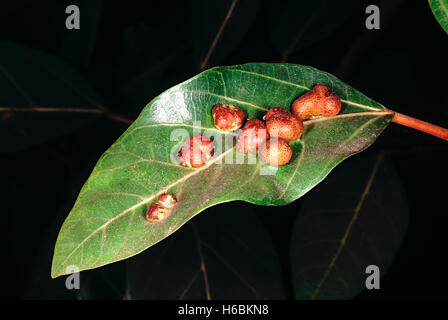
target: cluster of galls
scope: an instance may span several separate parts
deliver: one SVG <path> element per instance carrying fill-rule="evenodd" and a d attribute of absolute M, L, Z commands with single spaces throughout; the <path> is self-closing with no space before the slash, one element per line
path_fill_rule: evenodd
<path fill-rule="evenodd" d="M 289 143 L 300 138 L 304 130 L 303 121 L 318 116 L 330 117 L 338 114 L 341 109 L 341 99 L 325 85 L 317 84 L 314 88 L 294 101 L 291 107 L 292 112 L 282 107 L 272 107 L 263 118 L 266 122 L 256 119 L 249 119 L 237 135 L 236 147 L 238 151 L 245 153 L 258 151 L 260 160 L 270 165 L 277 166 L 282 166 L 288 163 L 292 156 L 292 150 Z M 206 136 L 200 134 L 193 136 L 186 140 L 178 153 L 179 163 L 184 166 L 194 168 L 202 167 L 214 154 L 213 142 Z M 232 104 L 218 104 L 213 107 L 212 114 L 216 128 L 223 131 L 233 131 L 241 128 L 244 123 L 246 116 L 243 110 Z"/>
<path fill-rule="evenodd" d="M 196 134 L 188 138 L 182 146 L 177 155 L 178 160 L 180 165 L 191 168 L 199 168 L 205 165 L 208 160 L 214 155 L 214 146 L 209 137 L 201 134 Z M 215 126 L 222 131 L 233 131 L 239 129 L 243 124 L 246 116 L 243 110 L 234 105 L 228 104 L 218 104 L 213 107 L 212 114 Z"/>
<path fill-rule="evenodd" d="M 236 146 L 238 151 L 246 153 L 253 152 L 258 150 L 260 160 L 272 166 L 282 166 L 290 161 L 292 154 L 292 150 L 287 141 L 297 140 L 303 132 L 303 123 L 287 110 L 280 107 L 275 107 L 270 109 L 264 117 L 266 124 L 262 121 L 257 119 L 248 120 L 246 124 L 239 133 L 237 137 L 237 142 Z"/>
<path fill-rule="evenodd" d="M 172 194 L 168 193 L 164 193 L 158 197 L 157 202 L 152 203 L 149 207 L 146 215 L 146 219 L 151 222 L 155 222 L 160 221 L 166 218 L 166 217 L 175 206 L 177 202 L 176 198 Z"/>
<path fill-rule="evenodd" d="M 272 166 L 282 166 L 288 163 L 292 156 L 292 150 L 288 142 L 294 141 L 300 138 L 304 130 L 303 121 L 312 117 L 321 116 L 328 117 L 336 115 L 341 111 L 341 101 L 338 96 L 334 93 L 326 86 L 318 83 L 314 88 L 294 101 L 291 107 L 292 113 L 288 110 L 282 107 L 274 107 L 268 110 L 263 119 L 265 123 L 257 119 L 248 120 L 245 125 L 239 133 L 237 139 L 237 149 L 241 152 L 247 153 L 258 150 L 260 160 Z"/>

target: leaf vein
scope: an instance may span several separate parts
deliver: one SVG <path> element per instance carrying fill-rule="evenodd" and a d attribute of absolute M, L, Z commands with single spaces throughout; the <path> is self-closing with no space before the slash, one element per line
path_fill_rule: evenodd
<path fill-rule="evenodd" d="M 234 147 L 227 150 L 217 157 L 212 160 L 204 166 L 200 168 L 196 169 L 183 177 L 176 180 L 158 192 L 152 194 L 143 200 L 128 208 L 119 213 L 114 217 L 110 219 L 91 233 L 76 246 L 64 259 L 55 270 L 59 270 L 77 250 L 81 247 L 94 235 L 101 230 L 105 228 L 110 224 L 125 214 L 147 203 L 157 196 L 167 191 L 171 188 L 208 168 L 217 161 L 223 157 L 228 153 L 234 150 Z"/>

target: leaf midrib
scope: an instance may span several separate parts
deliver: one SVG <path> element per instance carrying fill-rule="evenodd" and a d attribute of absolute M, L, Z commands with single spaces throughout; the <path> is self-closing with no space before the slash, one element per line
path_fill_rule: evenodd
<path fill-rule="evenodd" d="M 439 2 L 440 6 L 445 13 L 448 18 L 448 9 L 445 5 L 444 1 L 442 0 L 437 1 Z"/>
<path fill-rule="evenodd" d="M 378 115 L 378 116 L 368 121 L 360 127 L 346 140 L 341 145 L 342 148 L 344 146 L 354 138 L 366 127 L 377 120 L 382 116 L 388 114 L 394 114 L 390 111 L 383 111 L 381 112 L 366 112 L 356 113 L 360 115 Z M 286 186 L 284 192 L 277 198 L 279 199 L 286 193 L 298 170 L 300 166 L 301 162 L 304 157 L 305 153 L 306 144 L 303 137 L 302 142 L 303 142 L 300 156 L 298 162 L 294 171 Z M 311 124 L 325 120 L 330 120 L 335 118 L 334 116 L 330 119 L 326 118 L 322 118 L 306 121 L 305 127 Z M 329 167 L 333 164 L 330 160 L 321 172 L 327 172 Z M 350 114 L 341 115 L 337 117 L 338 119 L 346 117 L 350 115 L 355 115 L 355 113 Z M 317 177 L 314 181 L 322 181 L 326 175 Z M 303 193 L 309 192 L 308 191 L 315 186 L 310 186 L 310 188 L 304 190 Z"/>
<path fill-rule="evenodd" d="M 303 89 L 307 90 L 311 90 L 312 89 L 305 86 L 299 85 L 295 83 L 277 78 L 258 73 L 250 71 L 237 69 L 225 69 L 226 71 L 237 72 L 245 73 L 257 76 L 263 78 L 272 80 L 281 83 L 289 85 L 294 87 Z M 351 105 L 360 107 L 369 110 L 382 110 L 377 108 L 362 104 L 354 102 L 349 100 L 341 99 L 341 102 Z M 213 70 L 215 69 L 210 69 L 210 72 L 214 71 L 212 72 L 218 73 L 218 71 Z M 259 108 L 264 109 L 263 107 L 257 106 Z M 382 105 L 380 104 L 383 107 Z"/>
<path fill-rule="evenodd" d="M 167 191 L 171 188 L 208 168 L 213 164 L 226 155 L 235 149 L 235 147 L 232 147 L 222 153 L 204 166 L 195 170 L 191 172 L 179 179 L 178 179 L 162 189 L 158 192 L 152 194 L 146 198 L 132 206 L 122 211 L 112 218 L 108 220 L 102 225 L 93 231 L 73 249 L 55 269 L 54 275 L 56 276 L 61 268 L 79 248 L 80 248 L 94 235 L 101 230 L 105 228 L 114 221 L 126 214 L 149 202 L 157 196 Z M 376 115 L 381 115 L 392 114 L 392 111 L 387 111 L 379 110 L 374 112 L 364 112 L 345 114 L 340 115 L 329 118 L 322 118 L 310 120 L 304 122 L 304 126 L 308 126 L 312 124 L 317 122 L 328 121 L 333 121 L 340 118 L 361 116 Z M 72 214 L 70 212 L 69 216 Z"/>
<path fill-rule="evenodd" d="M 117 214 L 117 215 L 110 219 L 91 233 L 73 249 L 70 253 L 59 265 L 55 270 L 55 272 L 59 270 L 70 257 L 81 247 L 94 235 L 101 230 L 105 228 L 114 221 L 122 216 L 127 213 L 134 210 L 143 205 L 147 203 L 159 195 L 167 191 L 171 188 L 204 170 L 211 166 L 213 164 L 235 148 L 236 147 L 232 147 L 224 152 L 220 155 L 209 162 L 204 166 L 193 171 L 160 190 L 160 191 L 149 196 L 141 201 Z"/>

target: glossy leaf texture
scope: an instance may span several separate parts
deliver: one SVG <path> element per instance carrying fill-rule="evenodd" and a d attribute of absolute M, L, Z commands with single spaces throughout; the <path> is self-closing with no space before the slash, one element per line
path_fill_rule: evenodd
<path fill-rule="evenodd" d="M 448 0 L 429 0 L 429 4 L 432 11 L 435 17 L 441 26 L 448 35 Z"/>
<path fill-rule="evenodd" d="M 380 154 L 377 158 L 362 156 L 350 159 L 334 170 L 331 175 L 311 192 L 304 197 L 301 209 L 293 228 L 290 250 L 293 285 L 297 299 L 350 299 L 366 289 L 366 282 L 371 273 L 365 273 L 368 266 L 377 266 L 380 277 L 384 276 L 391 265 L 401 245 L 407 230 L 408 220 L 408 209 L 407 198 L 403 183 L 391 163 Z M 381 278 L 379 282 L 381 288 Z"/>
<path fill-rule="evenodd" d="M 133 256 L 172 234 L 196 214 L 213 205 L 234 200 L 241 200 L 260 205 L 284 205 L 296 200 L 325 178 L 336 165 L 346 158 L 369 147 L 391 120 L 392 113 L 379 104 L 329 74 L 310 67 L 288 64 L 273 64 L 254 63 L 243 65 L 212 68 L 164 92 L 149 103 L 143 110 L 138 118 L 128 129 L 100 158 L 87 182 L 82 189 L 74 206 L 62 227 L 56 243 L 52 269 L 52 277 L 66 274 L 68 266 L 75 265 L 81 270 L 90 269 Z M 335 117 L 305 121 L 305 133 L 301 139 L 292 143 L 293 157 L 288 164 L 278 169 L 267 165 L 253 157 L 243 157 L 234 147 L 232 133 L 222 133 L 214 128 L 211 110 L 214 105 L 220 103 L 232 103 L 241 107 L 250 118 L 261 118 L 270 107 L 279 106 L 289 107 L 293 100 L 313 87 L 317 83 L 326 84 L 340 96 L 343 102 L 341 114 Z M 215 146 L 215 156 L 204 166 L 198 169 L 192 169 L 179 166 L 175 156 L 183 142 L 189 135 L 202 132 L 213 137 Z M 145 214 L 149 205 L 163 192 L 170 192 L 178 198 L 178 204 L 170 215 L 162 222 L 150 223 L 145 220 Z"/>
<path fill-rule="evenodd" d="M 62 135 L 83 127 L 96 118 L 100 112 L 84 112 L 83 109 L 95 110 L 100 108 L 100 99 L 97 94 L 83 77 L 66 63 L 51 55 L 38 50 L 7 41 L 1 40 L 0 45 L 0 113 L 0 154 L 5 154 L 22 150 L 28 147 L 45 141 L 50 138 Z M 56 112 L 32 111 L 32 108 L 57 108 L 63 110 Z M 63 112 L 68 108 L 78 109 L 82 112 Z M 8 110 L 12 108 L 21 110 Z"/>

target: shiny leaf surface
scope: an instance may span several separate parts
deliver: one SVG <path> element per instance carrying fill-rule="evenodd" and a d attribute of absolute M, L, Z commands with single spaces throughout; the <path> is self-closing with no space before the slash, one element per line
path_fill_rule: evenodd
<path fill-rule="evenodd" d="M 194 216 L 206 208 L 224 202 L 239 200 L 261 205 L 284 205 L 296 200 L 325 178 L 336 165 L 346 158 L 365 149 L 372 144 L 389 122 L 392 114 L 380 104 L 370 99 L 329 74 L 310 67 L 288 64 L 268 64 L 255 63 L 226 67 L 219 67 L 208 70 L 164 92 L 149 103 L 143 110 L 138 118 L 128 129 L 100 158 L 61 229 L 56 245 L 52 269 L 52 277 L 68 273 L 68 266 L 75 265 L 81 270 L 94 268 L 135 255 L 170 235 Z M 222 133 L 214 128 L 211 113 L 212 106 L 219 103 L 233 103 L 242 108 L 250 118 L 261 118 L 270 107 L 277 106 L 289 107 L 293 100 L 313 87 L 317 83 L 326 84 L 340 96 L 343 102 L 341 114 L 331 118 L 323 118 L 306 121 L 302 139 L 291 143 L 293 158 L 288 164 L 278 169 L 260 162 L 255 156 L 245 156 L 235 150 L 232 133 Z M 187 136 L 202 132 L 214 138 L 215 156 L 204 166 L 198 169 L 192 169 L 179 166 L 175 156 Z M 162 222 L 150 223 L 145 220 L 146 209 L 163 192 L 170 192 L 178 198 L 178 204 L 170 215 Z"/>

